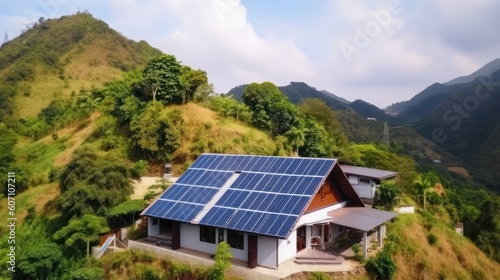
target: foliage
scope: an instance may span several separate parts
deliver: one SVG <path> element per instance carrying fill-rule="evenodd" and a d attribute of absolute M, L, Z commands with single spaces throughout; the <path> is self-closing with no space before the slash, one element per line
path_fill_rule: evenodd
<path fill-rule="evenodd" d="M 132 189 L 129 181 L 131 174 L 128 167 L 120 160 L 109 157 L 102 157 L 91 151 L 85 148 L 75 152 L 74 159 L 70 162 L 62 173 L 60 179 L 61 196 L 57 200 L 57 205 L 65 214 L 70 216 L 75 215 L 81 216 L 87 214 L 106 215 L 109 210 L 120 203 L 126 200 L 132 192 Z"/>
<path fill-rule="evenodd" d="M 358 262 L 364 261 L 364 258 L 362 253 L 361 252 L 360 244 L 356 243 L 352 246 L 352 249 L 354 253 L 354 257 Z"/>
<path fill-rule="evenodd" d="M 397 204 L 398 203 L 397 199 L 400 195 L 400 191 L 396 184 L 396 182 L 391 180 L 384 180 L 378 188 L 376 194 L 377 199 L 376 206 L 381 206 L 382 210 L 392 211 Z"/>
<path fill-rule="evenodd" d="M 231 97 L 221 96 L 216 96 L 210 99 L 210 108 L 212 109 L 224 117 L 229 117 L 233 118 L 237 121 L 241 121 L 246 123 L 250 123 L 251 119 L 251 113 L 249 107 L 244 104 L 237 101 Z"/>
<path fill-rule="evenodd" d="M 40 279 L 48 278 L 55 270 L 62 260 L 63 255 L 61 250 L 57 244 L 44 240 L 40 240 L 35 244 L 31 244 L 31 246 L 26 246 L 19 255 L 18 262 L 18 270 L 15 276 L 21 278 L 25 277 L 33 279 L 39 278 Z"/>
<path fill-rule="evenodd" d="M 179 140 L 182 132 L 180 129 L 182 122 L 178 112 L 167 113 L 166 111 L 158 111 L 155 107 L 150 105 L 145 110 L 143 113 L 134 117 L 130 125 L 130 143 L 132 154 L 138 158 L 157 161 L 168 161 L 172 153 L 178 148 L 180 144 Z"/>
<path fill-rule="evenodd" d="M 272 127 L 271 120 L 277 108 L 282 101 L 286 100 L 286 98 L 282 92 L 273 84 L 269 82 L 265 82 L 261 84 L 253 83 L 246 87 L 242 95 L 242 102 L 249 107 L 252 113 L 252 124 L 259 129 L 266 131 L 270 131 Z"/>
<path fill-rule="evenodd" d="M 99 280 L 103 279 L 104 274 L 102 269 L 101 268 L 91 267 L 85 267 L 78 269 L 70 273 L 68 280 Z"/>
<path fill-rule="evenodd" d="M 232 255 L 230 251 L 230 247 L 226 242 L 222 242 L 217 245 L 215 257 L 215 264 L 211 272 L 211 279 L 218 279 L 222 280 L 225 279 L 225 271 L 231 267 L 231 263 Z"/>
<path fill-rule="evenodd" d="M 127 200 L 112 208 L 109 213 L 108 218 L 112 220 L 116 220 L 120 219 L 122 221 L 122 225 L 128 226 L 129 225 L 134 224 L 135 217 L 139 217 L 139 215 L 146 207 L 148 205 L 146 201 L 142 200 Z"/>
<path fill-rule="evenodd" d="M 87 246 L 87 257 L 89 257 L 90 251 L 90 242 L 93 242 L 99 240 L 99 235 L 107 232 L 109 229 L 105 218 L 92 215 L 88 214 L 80 218 L 74 218 L 69 221 L 68 225 L 64 227 L 57 231 L 54 235 L 54 239 L 59 240 L 63 240 L 65 246 L 70 247 L 74 247 L 78 241 L 82 241 L 86 242 Z"/>
<path fill-rule="evenodd" d="M 304 128 L 304 135 L 305 143 L 299 149 L 299 155 L 306 157 L 332 157 L 334 152 L 335 147 L 331 139 L 326 131 L 322 125 L 310 118 L 306 118 Z"/>
<path fill-rule="evenodd" d="M 376 256 L 368 259 L 365 266 L 367 272 L 375 279 L 393 279 L 395 275 L 397 269 L 396 264 L 393 259 L 389 251 L 385 249 L 376 254 Z"/>
<path fill-rule="evenodd" d="M 315 98 L 306 98 L 301 101 L 298 106 L 301 112 L 307 116 L 309 116 L 323 125 L 330 137 L 334 139 L 336 144 L 340 146 L 347 145 L 348 141 L 345 135 L 341 124 L 338 119 L 338 113 L 330 108 L 322 100 Z"/>
<path fill-rule="evenodd" d="M 436 244 L 438 239 L 436 235 L 432 233 L 428 233 L 430 234 L 427 234 L 427 240 L 430 245 L 434 245 Z"/>
<path fill-rule="evenodd" d="M 146 66 L 144 68 L 143 73 L 145 85 L 152 96 L 154 103 L 158 94 L 158 100 L 162 101 L 165 104 L 175 103 L 179 104 L 183 102 L 183 97 L 180 92 L 182 87 L 181 80 L 181 73 L 182 67 L 175 57 L 172 55 L 160 55 L 147 62 Z"/>

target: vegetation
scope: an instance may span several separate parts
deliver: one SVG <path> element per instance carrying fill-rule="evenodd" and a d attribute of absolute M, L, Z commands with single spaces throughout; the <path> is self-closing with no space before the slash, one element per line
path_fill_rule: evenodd
<path fill-rule="evenodd" d="M 379 207 L 390 211 L 400 202 L 415 203 L 419 211 L 414 217 L 402 216 L 389 226 L 390 245 L 367 263 L 367 271 L 380 278 L 424 277 L 437 278 L 492 278 L 500 273 L 492 259 L 499 261 L 500 198 L 474 182 L 422 161 L 417 162 L 409 156 L 408 145 L 395 143 L 389 147 L 379 144 L 373 135 L 381 135 L 379 124 L 369 123 L 344 103 L 337 100 L 340 109 L 332 110 L 332 105 L 316 99 L 304 99 L 297 107 L 284 92 L 299 94 L 298 87 L 308 91 L 315 98 L 322 95 L 302 83 L 292 84 L 284 90 L 269 82 L 249 85 L 241 90 L 241 102 L 236 98 L 214 94 L 205 72 L 181 64 L 173 55 L 162 55 L 144 42 L 136 43 L 125 39 L 88 14 L 84 13 L 55 20 L 40 20 L 16 39 L 0 48 L 0 111 L 1 118 L 0 169 L 4 173 L 16 171 L 19 233 L 19 279 L 51 278 L 56 279 L 151 279 L 174 278 L 193 279 L 222 278 L 231 258 L 226 243 L 220 243 L 216 256 L 216 265 L 213 269 L 192 267 L 138 252 L 118 253 L 96 260 L 87 257 L 99 234 L 132 224 L 147 203 L 142 200 L 129 200 L 132 190 L 130 182 L 147 173 L 157 173 L 166 161 L 173 162 L 173 174 L 180 174 L 203 152 L 316 157 L 338 157 L 341 162 L 376 168 L 399 171 L 398 179 L 383 183 L 377 194 Z M 452 232 L 457 221 L 465 223 L 465 239 Z M 0 217 L 6 217 L 6 197 L 0 205 Z M 140 236 L 145 229 L 132 227 L 131 236 Z M 6 245 L 0 248 L 1 261 L 6 261 Z M 37 103 L 32 114 L 21 108 Z M 115 51 L 108 51 L 106 42 L 114 42 Z M 467 238 L 479 246 L 485 255 L 470 243 Z M 57 85 L 48 90 L 43 83 Z M 145 198 L 154 199 L 155 191 Z M 365 138 L 373 141 L 352 141 Z M 0 277 L 9 277 L 5 270 Z M 20 44 L 24 39 L 30 47 Z M 452 266 L 460 267 L 454 272 Z"/>
<path fill-rule="evenodd" d="M 211 279 L 217 280 L 221 280 L 225 279 L 225 272 L 231 267 L 231 263 L 232 255 L 230 251 L 230 247 L 227 243 L 223 242 L 222 242 L 217 245 L 215 256 L 215 264 L 210 274 Z"/>

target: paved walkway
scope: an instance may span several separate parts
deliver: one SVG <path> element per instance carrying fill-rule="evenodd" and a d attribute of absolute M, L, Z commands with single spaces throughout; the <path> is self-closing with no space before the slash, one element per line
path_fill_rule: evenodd
<path fill-rule="evenodd" d="M 245 263 L 238 261 L 234 261 L 232 266 L 228 273 L 229 275 L 244 279 L 255 280 L 282 279 L 297 273 L 308 272 L 340 272 L 347 273 L 355 271 L 359 263 L 348 260 L 341 264 L 329 265 L 331 264 L 298 264 L 292 259 L 280 265 L 279 269 L 272 269 L 259 266 L 253 269 L 248 268 Z M 150 251 L 162 256 L 167 256 L 184 263 L 200 266 L 211 266 L 215 263 L 209 255 L 184 249 L 174 250 L 164 246 L 157 246 L 146 242 L 138 241 L 129 242 L 129 248 L 134 249 L 140 249 Z"/>

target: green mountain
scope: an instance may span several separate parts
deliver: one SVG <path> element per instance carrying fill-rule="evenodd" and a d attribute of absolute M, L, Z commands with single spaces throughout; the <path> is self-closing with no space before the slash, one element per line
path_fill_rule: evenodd
<path fill-rule="evenodd" d="M 93 17 L 87 13 L 78 13 L 71 16 L 64 16 L 58 19 L 41 19 L 20 35 L 0 47 L 0 87 L 1 109 L 0 116 L 3 121 L 9 120 L 16 120 L 21 117 L 34 117 L 54 99 L 66 99 L 85 89 L 98 88 L 115 78 L 120 77 L 127 71 L 144 66 L 145 62 L 161 53 L 144 41 L 136 42 L 126 38 L 116 31 L 112 29 L 104 22 Z"/>
<path fill-rule="evenodd" d="M 446 89 L 447 94 L 430 96 L 424 99 L 417 104 L 401 112 L 398 116 L 401 120 L 411 123 L 419 133 L 459 160 L 461 164 L 469 170 L 474 178 L 500 192 L 499 175 L 497 168 L 500 164 L 500 123 L 500 77 L 500 69 L 486 78 L 479 78 L 469 83 L 449 86 L 442 85 L 438 86 Z"/>
<path fill-rule="evenodd" d="M 165 162 L 171 162 L 173 175 L 180 175 L 202 152 L 273 155 L 291 155 L 294 148 L 321 156 L 339 154 L 358 164 L 399 171 L 401 175 L 397 183 L 402 192 L 391 190 L 393 202 L 401 198 L 417 207 L 417 213 L 396 219 L 388 227 L 388 254 L 379 255 L 374 262 L 383 266 L 397 262 L 396 279 L 421 278 L 493 279 L 500 272 L 498 249 L 499 232 L 497 196 L 488 191 L 471 188 L 477 184 L 432 165 L 426 169 L 402 152 L 428 159 L 438 156 L 432 143 L 419 136 L 409 127 L 390 127 L 391 140 L 401 145 L 388 147 L 378 144 L 382 141 L 383 123 L 366 120 L 368 116 L 382 113 L 373 106 L 360 101 L 351 103 L 335 98 L 327 102 L 339 108 L 333 112 L 324 106 L 310 106 L 311 113 L 306 119 L 272 84 L 261 85 L 256 91 L 270 88 L 279 102 L 266 102 L 266 114 L 275 114 L 270 127 L 258 130 L 250 104 L 243 104 L 229 98 L 212 94 L 205 72 L 182 65 L 173 56 L 164 54 L 144 42 L 133 42 L 85 12 L 52 20 L 40 20 L 21 35 L 0 48 L 0 116 L 0 173 L 16 172 L 16 279 L 50 278 L 55 279 L 208 279 L 208 269 L 193 267 L 132 250 L 110 254 L 98 261 L 86 261 L 87 239 L 91 247 L 98 244 L 99 234 L 131 224 L 148 202 L 155 199 L 169 184 L 163 183 L 152 186 L 132 186 L 131 182 L 145 175 L 154 176 L 162 175 Z M 280 89 L 299 103 L 302 92 L 307 92 L 307 97 L 330 98 L 329 93 L 319 92 L 303 83 L 293 83 Z M 423 211 L 422 190 L 415 188 L 414 181 L 418 176 L 440 178 L 442 185 L 435 184 L 436 192 L 427 192 L 427 208 Z M 345 132 L 352 141 L 367 143 L 362 144 L 345 141 L 333 143 L 328 125 L 336 125 L 336 117 L 343 123 L 338 134 Z M 0 198 L 0 218 L 7 219 L 10 213 L 6 187 Z M 459 220 L 465 223 L 465 238 L 455 234 L 453 226 Z M 129 238 L 140 238 L 144 233 L 145 227 L 131 227 Z M 307 122 L 302 131 L 296 131 L 286 126 L 292 121 Z M 7 263 L 10 259 L 8 246 L 1 246 L 0 261 Z M 8 240 L 9 229 L 4 227 L 0 229 L 1 240 Z M 10 279 L 13 275 L 6 269 L 0 271 L 0 278 Z M 154 102 L 151 92 L 152 86 L 157 86 L 159 94 Z M 156 77 L 167 83 L 153 84 Z M 298 141 L 302 132 L 304 141 Z"/>

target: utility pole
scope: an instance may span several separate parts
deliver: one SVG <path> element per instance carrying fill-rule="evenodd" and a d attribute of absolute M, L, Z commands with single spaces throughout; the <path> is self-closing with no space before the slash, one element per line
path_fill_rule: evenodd
<path fill-rule="evenodd" d="M 389 130 L 388 123 L 386 122 L 384 122 L 383 138 L 383 142 L 388 148 L 390 145 Z"/>

